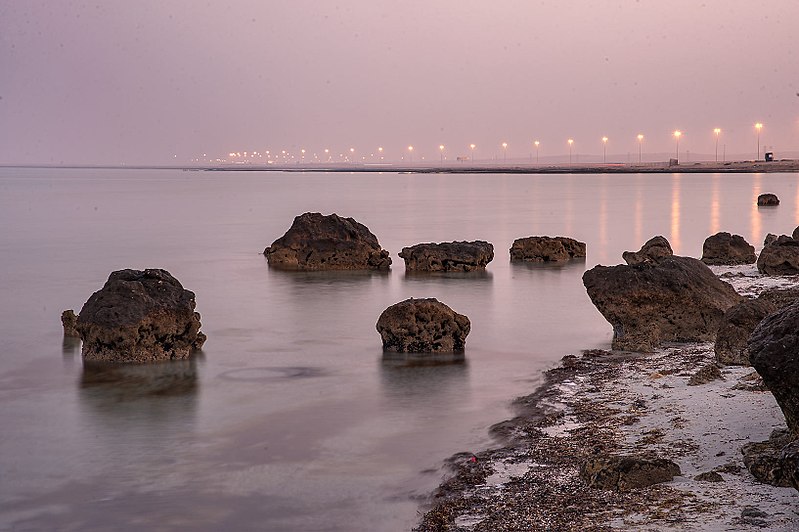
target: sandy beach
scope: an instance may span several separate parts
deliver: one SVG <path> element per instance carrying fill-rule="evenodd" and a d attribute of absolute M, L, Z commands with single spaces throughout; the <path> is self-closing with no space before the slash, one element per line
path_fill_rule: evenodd
<path fill-rule="evenodd" d="M 785 428 L 785 420 L 771 393 L 765 390 L 757 373 L 750 367 L 722 367 L 717 379 L 709 369 L 715 367 L 713 343 L 667 345 L 648 355 L 594 350 L 564 357 L 559 366 L 547 371 L 543 385 L 531 395 L 515 400 L 516 417 L 490 429 L 501 443 L 497 448 L 453 456 L 449 461 L 450 475 L 434 495 L 431 506 L 416 531 L 602 530 L 799 530 L 799 493 L 792 488 L 780 488 L 758 483 L 744 466 L 740 449 L 746 443 L 767 440 L 773 430 Z M 580 477 L 580 465 L 593 456 L 627 454 L 670 459 L 678 464 L 681 474 L 669 482 L 623 492 L 590 488 Z M 788 288 L 799 283 L 796 277 L 764 277 L 753 266 L 713 267 L 713 271 L 744 296 L 753 297 L 768 288 Z"/>

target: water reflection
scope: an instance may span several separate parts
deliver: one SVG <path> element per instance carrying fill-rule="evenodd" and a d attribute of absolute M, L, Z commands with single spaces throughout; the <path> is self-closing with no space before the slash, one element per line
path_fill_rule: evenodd
<path fill-rule="evenodd" d="M 586 264 L 586 258 L 582 257 L 560 262 L 534 262 L 514 261 L 510 263 L 513 273 L 520 271 L 560 271 L 585 270 Z"/>
<path fill-rule="evenodd" d="M 62 353 L 64 360 L 70 362 L 80 355 L 81 351 L 81 342 L 80 338 L 73 337 L 69 336 L 64 336 L 62 343 Z"/>
<path fill-rule="evenodd" d="M 268 272 L 269 276 L 275 276 L 277 281 L 286 282 L 294 282 L 300 285 L 327 285 L 345 287 L 359 285 L 374 281 L 387 281 L 390 274 L 390 270 L 382 270 L 378 271 L 370 270 L 340 270 L 320 271 L 286 270 L 274 268 L 268 268 Z"/>
<path fill-rule="evenodd" d="M 720 174 L 713 174 L 712 178 L 711 207 L 711 214 L 710 219 L 709 234 L 713 235 L 719 232 L 720 228 L 720 192 L 719 188 L 720 182 Z"/>
<path fill-rule="evenodd" d="M 154 396 L 181 396 L 194 395 L 198 388 L 196 358 L 153 364 L 105 364 L 84 362 L 80 383 L 83 398 L 98 405 L 131 401 Z"/>
<path fill-rule="evenodd" d="M 400 406 L 406 405 L 413 406 L 420 402 L 429 407 L 441 406 L 436 400 L 453 392 L 457 392 L 460 401 L 464 401 L 468 385 L 469 366 L 463 355 L 459 361 L 422 363 L 415 363 L 402 359 L 403 357 L 384 356 L 381 366 L 381 380 L 384 396 L 394 404 Z"/>
<path fill-rule="evenodd" d="M 757 200 L 759 195 L 761 194 L 762 186 L 761 182 L 762 174 L 754 174 L 752 178 L 752 196 L 750 202 L 751 207 L 750 214 L 750 242 L 763 242 L 762 227 L 762 223 L 760 218 L 760 214 L 758 210 Z"/>
<path fill-rule="evenodd" d="M 681 250 L 680 219 L 681 214 L 680 209 L 680 196 L 681 174 L 672 174 L 672 189 L 670 237 L 670 243 L 676 255 L 682 251 Z"/>
<path fill-rule="evenodd" d="M 636 182 L 635 216 L 634 225 L 634 236 L 635 242 L 643 242 L 643 209 L 642 186 L 642 179 L 640 175 Z"/>
<path fill-rule="evenodd" d="M 485 270 L 480 270 L 469 272 L 422 272 L 406 270 L 404 276 L 404 280 L 411 282 L 417 281 L 426 282 L 433 281 L 458 282 L 466 280 L 483 283 L 491 283 L 493 279 L 493 274 Z"/>

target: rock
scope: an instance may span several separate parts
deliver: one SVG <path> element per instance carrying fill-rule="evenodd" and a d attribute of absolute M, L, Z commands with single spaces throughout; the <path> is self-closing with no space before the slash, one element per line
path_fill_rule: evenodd
<path fill-rule="evenodd" d="M 757 259 L 755 253 L 754 247 L 747 242 L 741 235 L 732 235 L 727 232 L 720 232 L 707 238 L 703 245 L 702 262 L 711 265 L 728 265 L 751 264 L 755 263 Z"/>
<path fill-rule="evenodd" d="M 200 315 L 195 312 L 195 293 L 185 289 L 167 270 L 149 269 L 142 271 L 128 269 L 112 272 L 102 289 L 94 293 L 83 306 L 78 316 L 77 329 L 83 342 L 82 353 L 86 362 L 107 362 L 144 363 L 186 358 L 194 351 L 200 349 L 206 337 L 200 331 Z"/>
<path fill-rule="evenodd" d="M 770 528 L 771 523 L 763 518 L 769 517 L 767 513 L 755 507 L 746 507 L 741 511 L 741 515 L 738 521 L 741 525 L 745 525 L 747 527 Z"/>
<path fill-rule="evenodd" d="M 485 269 L 486 265 L 494 258 L 493 244 L 480 240 L 469 242 L 462 241 L 437 243 L 422 243 L 403 248 L 398 255 L 405 260 L 406 270 L 411 271 L 440 272 L 466 272 Z"/>
<path fill-rule="evenodd" d="M 713 471 L 707 471 L 709 472 L 704 472 L 694 477 L 694 480 L 702 482 L 723 482 L 724 478 L 717 472 Z"/>
<path fill-rule="evenodd" d="M 453 311 L 450 307 L 434 298 L 418 299 L 411 298 L 386 308 L 381 314 L 376 324 L 376 329 L 380 333 L 385 351 L 406 353 L 455 353 L 464 351 L 466 337 L 470 331 L 470 321 L 466 316 Z"/>
<path fill-rule="evenodd" d="M 775 194 L 771 193 L 765 193 L 759 195 L 757 199 L 757 206 L 777 206 L 780 202 L 778 198 Z"/>
<path fill-rule="evenodd" d="M 64 337 L 77 338 L 81 337 L 76 327 L 77 325 L 77 317 L 72 309 L 69 309 L 62 312 L 61 319 L 63 330 Z"/>
<path fill-rule="evenodd" d="M 692 386 L 706 384 L 714 380 L 723 379 L 720 369 L 715 363 L 709 363 L 701 368 L 693 375 L 689 379 L 687 385 Z"/>
<path fill-rule="evenodd" d="M 629 265 L 645 263 L 658 263 L 662 258 L 673 255 L 672 249 L 667 239 L 662 236 L 655 236 L 644 244 L 638 252 L 625 251 L 622 255 L 624 261 Z"/>
<path fill-rule="evenodd" d="M 781 457 L 781 452 L 790 441 L 791 435 L 786 431 L 773 431 L 768 441 L 751 443 L 746 444 L 741 448 L 744 464 L 756 480 L 763 483 L 780 487 L 790 487 L 791 483 L 788 472 L 784 466 L 784 461 Z"/>
<path fill-rule="evenodd" d="M 780 452 L 779 460 L 782 465 L 782 469 L 790 484 L 794 489 L 799 490 L 799 440 L 795 440 L 782 448 Z"/>
<path fill-rule="evenodd" d="M 789 429 L 795 437 L 799 437 L 799 303 L 794 303 L 768 316 L 757 325 L 748 342 L 751 363 L 754 368 L 763 378 L 764 382 L 773 394 L 785 417 Z"/>
<path fill-rule="evenodd" d="M 351 218 L 344 218 L 334 214 L 326 216 L 319 213 L 305 213 L 296 217 L 288 231 L 263 251 L 269 265 L 276 268 L 298 270 L 388 270 L 392 261 L 388 251 L 382 249 L 375 235 L 371 233 L 367 227 Z"/>
<path fill-rule="evenodd" d="M 795 275 L 799 274 L 799 241 L 785 235 L 781 235 L 763 248 L 757 260 L 757 267 L 759 272 L 769 275 Z"/>
<path fill-rule="evenodd" d="M 717 362 L 727 365 L 749 366 L 749 352 L 747 346 L 748 339 L 754 329 L 764 318 L 778 309 L 776 304 L 766 299 L 760 298 L 745 300 L 729 308 L 724 314 L 719 326 L 714 349 Z"/>
<path fill-rule="evenodd" d="M 592 458 L 583 463 L 580 469 L 580 477 L 589 487 L 624 492 L 649 486 L 654 484 L 671 481 L 676 476 L 681 475 L 679 466 L 670 460 L 657 458 L 653 459 L 633 456 L 610 456 Z"/>
<path fill-rule="evenodd" d="M 796 240 L 799 240 L 799 226 L 797 226 L 793 231 L 791 235 L 792 238 Z"/>
<path fill-rule="evenodd" d="M 586 258 L 586 244 L 571 238 L 565 237 L 531 236 L 530 237 L 515 239 L 510 250 L 510 261 L 542 262 L 559 262 L 577 258 Z"/>
<path fill-rule="evenodd" d="M 763 243 L 764 247 L 769 245 L 777 240 L 778 236 L 774 234 L 770 233 L 768 233 L 765 238 Z"/>
<path fill-rule="evenodd" d="M 779 309 L 789 305 L 799 300 L 799 288 L 771 288 L 762 292 L 758 298 L 759 299 L 772 303 Z"/>
<path fill-rule="evenodd" d="M 694 258 L 674 256 L 661 258 L 659 263 L 646 262 L 634 265 L 598 266 L 584 273 L 583 282 L 590 298 L 599 311 L 613 327 L 614 334 L 613 349 L 636 351 L 650 351 L 663 342 L 674 341 L 711 341 L 715 339 L 717 330 L 725 311 L 744 299 L 732 287 L 715 276 L 705 264 Z"/>

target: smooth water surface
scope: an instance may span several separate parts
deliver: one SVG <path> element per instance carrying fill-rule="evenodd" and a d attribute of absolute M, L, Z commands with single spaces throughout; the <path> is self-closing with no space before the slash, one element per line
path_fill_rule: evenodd
<path fill-rule="evenodd" d="M 414 525 L 421 500 L 442 480 L 442 461 L 453 453 L 489 447 L 488 426 L 509 417 L 512 398 L 533 391 L 543 372 L 567 353 L 610 345 L 611 329 L 587 298 L 580 277 L 593 264 L 619 264 L 621 253 L 660 233 L 669 239 L 676 253 L 700 257 L 703 239 L 721 229 L 742 235 L 759 249 L 766 233 L 790 233 L 799 222 L 797 175 L 430 175 L 0 169 L 0 524 L 0 529 L 49 530 L 403 530 Z M 79 308 L 114 269 L 165 267 L 195 294 L 208 340 L 201 355 L 191 361 L 99 371 L 83 368 L 78 346 L 61 339 L 60 312 Z M 294 216 L 309 210 L 350 216 L 367 225 L 394 258 L 389 274 L 283 272 L 268 269 L 262 250 L 287 230 Z M 414 366 L 383 356 L 374 322 L 385 307 L 409 297 L 436 297 L 470 317 L 472 326 L 463 363 Z M 496 256 L 484 275 L 406 276 L 398 250 L 419 242 L 476 239 L 492 241 Z M 507 251 L 514 239 L 532 235 L 567 235 L 588 243 L 588 259 L 560 266 L 510 265 Z M 762 192 L 775 192 L 783 202 L 778 208 L 756 208 L 755 199 Z"/>

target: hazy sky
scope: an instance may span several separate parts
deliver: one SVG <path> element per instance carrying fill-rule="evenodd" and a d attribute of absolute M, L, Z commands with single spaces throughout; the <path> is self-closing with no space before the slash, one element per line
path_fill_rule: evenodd
<path fill-rule="evenodd" d="M 0 163 L 161 163 L 247 150 L 344 150 L 354 147 L 362 154 L 384 145 L 387 157 L 407 151 L 414 144 L 416 157 L 438 158 L 438 144 L 446 144 L 448 156 L 465 155 L 475 142 L 477 157 L 491 157 L 507 141 L 509 158 L 528 156 L 536 139 L 541 141 L 541 156 L 568 153 L 567 138 L 574 138 L 574 152 L 601 154 L 601 136 L 608 135 L 608 153 L 638 153 L 637 133 L 644 133 L 644 152 L 674 150 L 673 130 L 682 129 L 681 150 L 713 155 L 716 126 L 728 154 L 756 152 L 755 121 L 764 123 L 760 142 L 778 153 L 799 152 L 799 0 L 712 0 L 568 1 L 382 0 L 132 1 L 0 0 Z"/>

